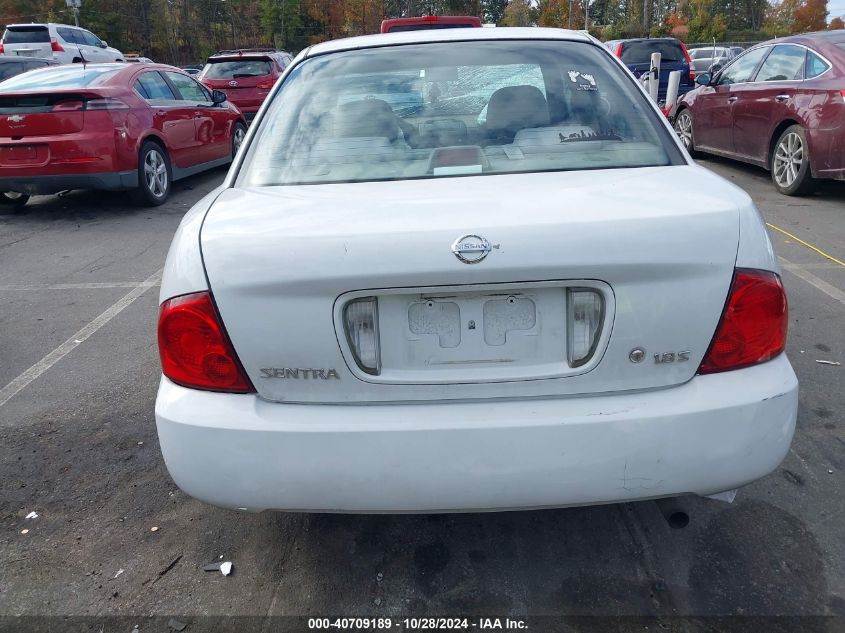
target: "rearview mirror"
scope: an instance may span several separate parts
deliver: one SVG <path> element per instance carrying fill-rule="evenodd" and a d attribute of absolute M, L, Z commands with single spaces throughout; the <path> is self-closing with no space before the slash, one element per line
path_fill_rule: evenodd
<path fill-rule="evenodd" d="M 706 86 L 710 85 L 711 75 L 708 73 L 701 73 L 696 76 L 695 82 L 697 85 Z"/>
<path fill-rule="evenodd" d="M 225 93 L 219 90 L 212 90 L 212 101 L 215 105 L 219 105 L 227 100 L 227 97 Z"/>

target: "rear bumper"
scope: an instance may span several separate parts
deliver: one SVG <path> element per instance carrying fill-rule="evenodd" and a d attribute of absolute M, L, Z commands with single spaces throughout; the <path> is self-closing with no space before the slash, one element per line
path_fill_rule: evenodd
<path fill-rule="evenodd" d="M 0 191 L 12 191 L 26 193 L 31 195 L 56 193 L 64 190 L 79 189 L 122 190 L 138 187 L 137 170 L 132 171 L 57 175 L 0 177 Z"/>
<path fill-rule="evenodd" d="M 775 469 L 788 451 L 796 422 L 798 382 L 785 354 L 766 364 L 738 371 L 696 377 L 684 385 L 659 391 L 575 398 L 428 404 L 359 405 L 308 405 L 269 403 L 253 395 L 219 394 L 186 389 L 162 378 L 155 409 L 159 439 L 166 465 L 175 482 L 188 494 L 215 505 L 257 511 L 266 509 L 343 512 L 414 512 L 496 510 L 608 503 L 689 493 L 710 494 L 745 485 Z"/>

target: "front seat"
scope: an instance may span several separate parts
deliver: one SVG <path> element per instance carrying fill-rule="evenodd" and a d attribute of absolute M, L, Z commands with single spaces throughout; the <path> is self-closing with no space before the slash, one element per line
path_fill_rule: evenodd
<path fill-rule="evenodd" d="M 487 107 L 486 129 L 489 143 L 511 143 L 516 133 L 522 129 L 545 126 L 549 125 L 549 116 L 548 105 L 543 94 L 537 87 L 528 85 L 502 87 L 492 94 Z"/>

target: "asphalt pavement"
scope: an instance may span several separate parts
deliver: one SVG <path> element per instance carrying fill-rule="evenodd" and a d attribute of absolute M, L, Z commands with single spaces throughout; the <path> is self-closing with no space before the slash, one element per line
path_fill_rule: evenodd
<path fill-rule="evenodd" d="M 134 207 L 123 194 L 84 192 L 34 198 L 21 214 L 0 210 L 0 590 L 0 630 L 111 631 L 166 631 L 173 616 L 188 630 L 278 630 L 287 620 L 266 616 L 469 616 L 557 616 L 532 622 L 532 630 L 705 630 L 722 630 L 730 618 L 751 630 L 839 631 L 845 629 L 845 365 L 845 342 L 845 183 L 827 183 L 810 199 L 779 196 L 762 170 L 713 159 L 702 163 L 751 193 L 769 224 L 790 301 L 789 355 L 801 383 L 798 427 L 791 451 L 777 471 L 741 490 L 733 504 L 698 498 L 682 499 L 692 521 L 686 529 L 671 529 L 654 502 L 526 512 L 416 516 L 368 516 L 268 513 L 253 515 L 218 509 L 188 498 L 170 481 L 159 451 L 152 411 L 160 371 L 155 343 L 158 278 L 172 236 L 184 212 L 225 176 L 221 169 L 177 183 L 169 203 L 154 209 Z M 222 560 L 234 562 L 232 575 L 203 571 L 205 564 Z M 11 616 L 52 616 L 44 621 Z M 610 622 L 595 616 L 625 616 Z"/>

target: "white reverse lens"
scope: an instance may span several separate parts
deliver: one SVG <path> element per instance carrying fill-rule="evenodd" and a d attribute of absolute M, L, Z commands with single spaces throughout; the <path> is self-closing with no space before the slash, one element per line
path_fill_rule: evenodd
<path fill-rule="evenodd" d="M 365 372 L 376 375 L 380 373 L 379 341 L 377 312 L 378 306 L 377 297 L 366 297 L 352 301 L 346 305 L 344 312 L 345 327 L 348 340 L 356 361 L 360 368 Z"/>
<path fill-rule="evenodd" d="M 592 356 L 597 345 L 602 326 L 604 308 L 601 294 L 594 290 L 582 288 L 568 290 L 568 299 L 569 363 L 571 367 L 578 367 L 586 363 Z"/>

